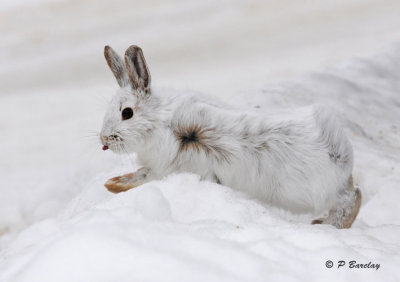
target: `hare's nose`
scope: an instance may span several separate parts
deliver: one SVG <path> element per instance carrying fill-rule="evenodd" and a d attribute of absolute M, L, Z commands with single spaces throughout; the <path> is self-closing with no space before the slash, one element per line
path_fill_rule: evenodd
<path fill-rule="evenodd" d="M 108 137 L 104 135 L 102 135 L 100 136 L 101 142 L 103 145 L 102 150 L 108 150 L 108 146 L 107 141 L 108 141 Z"/>
<path fill-rule="evenodd" d="M 110 141 L 118 141 L 120 139 L 118 135 L 108 135 L 110 136 L 105 135 L 101 135 L 100 137 L 101 141 L 102 144 L 106 146 L 107 146 Z"/>
<path fill-rule="evenodd" d="M 108 137 L 104 135 L 101 135 L 100 137 L 101 143 L 105 146 L 106 146 L 108 141 Z"/>

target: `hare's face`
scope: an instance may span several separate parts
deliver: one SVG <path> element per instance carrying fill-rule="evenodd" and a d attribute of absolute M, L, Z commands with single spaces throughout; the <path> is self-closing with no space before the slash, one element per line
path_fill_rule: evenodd
<path fill-rule="evenodd" d="M 120 153 L 129 153 L 136 150 L 137 146 L 143 143 L 151 133 L 154 126 L 150 113 L 152 112 L 147 109 L 151 99 L 150 90 L 150 75 L 142 52 L 140 48 L 136 46 L 129 47 L 125 54 L 125 63 L 110 47 L 105 46 L 105 56 L 108 64 L 121 87 L 110 103 L 108 110 L 105 116 L 100 138 L 105 150 L 109 148 L 115 152 Z"/>
<path fill-rule="evenodd" d="M 103 145 L 103 149 L 108 149 L 108 148 L 117 153 L 130 153 L 136 151 L 138 147 L 142 145 L 151 135 L 155 127 L 155 123 L 151 108 L 151 96 L 140 96 L 129 88 L 121 88 L 113 98 L 110 104 L 104 119 L 100 138 Z"/>

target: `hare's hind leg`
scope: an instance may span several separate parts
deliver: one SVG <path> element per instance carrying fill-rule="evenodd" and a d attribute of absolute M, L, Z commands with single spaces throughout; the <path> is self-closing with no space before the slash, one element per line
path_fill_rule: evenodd
<path fill-rule="evenodd" d="M 149 168 L 142 168 L 136 171 L 137 172 L 127 174 L 109 179 L 104 185 L 110 192 L 117 193 L 126 191 L 136 187 L 143 184 L 148 181 L 150 170 Z"/>
<path fill-rule="evenodd" d="M 312 224 L 330 224 L 340 229 L 343 228 L 350 228 L 357 216 L 360 208 L 362 198 L 361 191 L 357 188 L 356 190 L 353 186 L 352 176 L 350 178 L 348 187 L 340 192 L 338 196 L 338 202 L 329 212 L 328 216 L 325 218 L 317 219 L 312 221 Z"/>

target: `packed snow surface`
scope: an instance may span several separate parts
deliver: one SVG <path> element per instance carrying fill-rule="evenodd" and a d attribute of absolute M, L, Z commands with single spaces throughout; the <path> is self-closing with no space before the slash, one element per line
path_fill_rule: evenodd
<path fill-rule="evenodd" d="M 128 9 L 115 8 L 114 24 L 94 25 L 111 12 L 110 1 L 84 2 L 76 14 L 76 21 L 66 22 L 78 2 L 33 0 L 24 2 L 28 9 L 7 0 L 0 10 L 4 27 L 11 26 L 13 15 L 33 20 L 38 25 L 22 26 L 25 21 L 18 21 L 14 29 L 3 29 L 0 75 L 1 182 L 0 187 L 0 281 L 61 281 L 334 281 L 400 281 L 400 44 L 395 42 L 400 21 L 392 2 L 383 8 L 375 1 L 337 1 L 306 7 L 300 4 L 267 7 L 258 1 L 232 2 L 197 1 L 186 4 L 173 0 L 170 7 L 165 4 L 142 6 L 136 12 L 138 29 L 134 32 L 120 23 L 129 16 Z M 355 156 L 354 179 L 364 195 L 359 215 L 351 229 L 339 230 L 327 225 L 310 225 L 313 214 L 296 215 L 267 205 L 245 194 L 214 183 L 200 181 L 198 175 L 178 174 L 140 186 L 125 193 L 111 194 L 102 186 L 108 178 L 134 171 L 139 168 L 135 155 L 121 156 L 102 151 L 97 136 L 107 104 L 117 86 L 102 57 L 102 47 L 116 41 L 120 51 L 135 41 L 134 37 L 142 40 L 145 54 L 158 91 L 175 91 L 185 95 L 187 89 L 206 92 L 243 109 L 257 107 L 265 110 L 296 107 L 318 103 L 331 107 L 343 124 L 353 144 Z M 264 51 L 254 42 L 266 29 L 271 36 L 281 29 L 283 34 L 275 38 L 277 43 Z M 209 35 L 218 48 L 208 50 L 201 38 L 211 26 Z M 356 29 L 353 36 L 346 34 L 347 21 L 353 27 L 360 23 L 369 33 Z M 272 22 L 260 21 L 258 10 L 270 13 Z M 341 63 L 324 59 L 324 53 L 335 54 L 333 59 L 348 58 Z M 247 41 L 236 41 L 230 27 L 238 25 L 236 31 Z M 238 16 L 247 11 L 257 16 L 244 22 Z M 284 25 L 274 24 L 275 17 L 295 20 Z M 55 10 L 54 27 L 37 18 L 52 19 Z M 349 268 L 350 260 L 359 265 L 375 268 Z M 326 25 L 331 33 L 328 37 L 320 28 Z M 210 21 L 201 24 L 202 15 L 208 15 Z M 216 42 L 218 30 L 226 37 Z M 357 43 L 368 43 L 362 51 L 357 47 Z M 379 49 L 378 40 L 384 41 L 387 47 Z M 338 261 L 345 261 L 346 265 L 338 269 Z M 325 267 L 328 260 L 333 262 L 333 268 Z M 336 26 L 329 19 L 340 18 Z M 165 44 L 164 39 L 171 35 L 173 39 Z M 320 60 L 331 66 L 323 69 Z M 271 83 L 271 76 L 282 82 Z M 281 17 L 271 12 L 274 7 Z M 298 54 L 289 53 L 296 48 Z M 196 50 L 202 51 L 198 59 Z M 172 59 L 164 58 L 168 53 Z M 269 66 L 265 58 L 271 59 Z"/>

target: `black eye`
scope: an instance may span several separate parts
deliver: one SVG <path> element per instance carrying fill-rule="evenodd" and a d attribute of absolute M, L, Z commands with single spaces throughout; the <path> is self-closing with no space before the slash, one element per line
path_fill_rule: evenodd
<path fill-rule="evenodd" d="M 133 116 L 133 112 L 132 108 L 125 108 L 122 112 L 122 120 L 126 120 L 131 118 Z"/>

